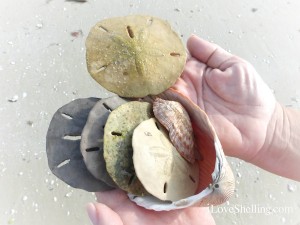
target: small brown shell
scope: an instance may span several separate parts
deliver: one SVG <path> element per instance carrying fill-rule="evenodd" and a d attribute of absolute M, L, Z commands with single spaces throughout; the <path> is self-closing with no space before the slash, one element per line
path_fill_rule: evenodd
<path fill-rule="evenodd" d="M 169 135 L 170 139 L 174 146 L 183 158 L 185 158 L 188 162 L 193 163 L 195 162 L 194 136 L 191 121 L 188 114 L 184 108 L 179 102 L 164 100 L 160 98 L 156 98 L 153 103 L 153 111 L 155 116 L 162 125 L 169 131 Z"/>

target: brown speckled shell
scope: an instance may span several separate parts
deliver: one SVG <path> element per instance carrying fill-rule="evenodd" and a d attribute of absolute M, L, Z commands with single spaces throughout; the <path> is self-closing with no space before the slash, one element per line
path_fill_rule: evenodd
<path fill-rule="evenodd" d="M 183 158 L 185 158 L 188 162 L 193 163 L 195 162 L 194 137 L 191 121 L 187 112 L 179 102 L 164 100 L 160 98 L 156 98 L 153 103 L 153 111 L 155 116 L 158 120 L 169 132 L 169 136 L 172 143 L 177 150 Z"/>

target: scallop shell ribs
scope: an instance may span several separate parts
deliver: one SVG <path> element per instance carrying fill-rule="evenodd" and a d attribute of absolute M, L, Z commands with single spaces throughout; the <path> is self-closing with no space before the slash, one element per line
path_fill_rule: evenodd
<path fill-rule="evenodd" d="M 171 141 L 181 156 L 191 163 L 195 162 L 194 138 L 192 125 L 188 114 L 184 108 L 179 102 L 164 100 L 160 98 L 156 98 L 153 103 L 153 111 L 155 116 L 158 120 L 169 132 L 169 136 Z"/>

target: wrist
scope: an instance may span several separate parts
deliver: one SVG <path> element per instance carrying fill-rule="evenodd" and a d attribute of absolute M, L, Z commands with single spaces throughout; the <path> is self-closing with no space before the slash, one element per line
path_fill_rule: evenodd
<path fill-rule="evenodd" d="M 286 141 L 289 137 L 288 121 L 285 115 L 283 107 L 278 103 L 276 103 L 274 111 L 270 120 L 268 124 L 265 141 L 263 145 L 256 155 L 251 159 L 250 163 L 266 169 L 273 167 L 277 160 L 279 160 L 282 154 L 282 150 L 286 148 Z"/>
<path fill-rule="evenodd" d="M 298 119 L 300 118 L 300 112 L 295 111 L 292 109 L 283 107 L 278 103 L 276 103 L 275 109 L 273 114 L 269 122 L 267 130 L 266 137 L 264 144 L 257 154 L 250 162 L 251 163 L 271 172 L 282 176 L 297 180 L 300 180 L 300 176 L 298 172 L 300 169 L 300 151 L 298 150 L 300 143 L 300 127 Z"/>

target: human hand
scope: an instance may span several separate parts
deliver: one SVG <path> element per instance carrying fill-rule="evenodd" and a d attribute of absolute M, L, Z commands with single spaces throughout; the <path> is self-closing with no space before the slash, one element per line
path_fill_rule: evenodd
<path fill-rule="evenodd" d="M 184 209 L 175 210 L 171 211 L 163 211 L 159 212 L 148 210 L 136 205 L 134 202 L 131 202 L 125 192 L 120 190 L 114 190 L 110 191 L 99 193 L 101 192 L 96 193 L 97 199 L 99 203 L 90 203 L 87 207 L 88 214 L 91 220 L 94 225 L 153 225 L 151 224 L 160 225 L 164 225 L 166 224 L 171 225 L 180 224 L 182 225 L 187 224 L 191 225 L 195 224 L 200 225 L 214 225 L 215 223 L 210 213 L 208 208 L 202 207 L 192 207 Z"/>
<path fill-rule="evenodd" d="M 267 135 L 267 129 L 276 105 L 276 101 L 271 91 L 250 64 L 242 59 L 227 52 L 218 46 L 201 39 L 196 36 L 191 36 L 188 41 L 187 45 L 190 55 L 182 75 L 173 87 L 183 94 L 187 96 L 204 110 L 207 114 L 215 128 L 226 154 L 243 159 L 250 162 L 259 152 L 263 146 Z"/>

